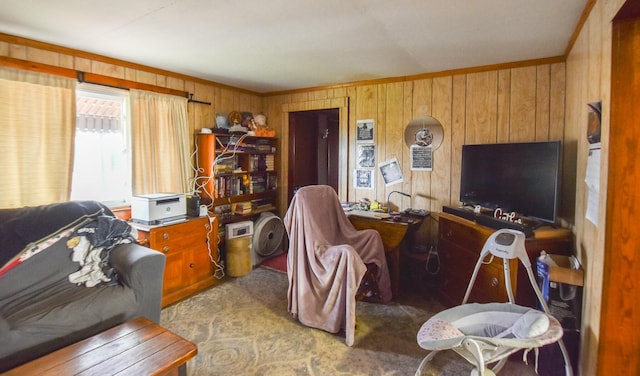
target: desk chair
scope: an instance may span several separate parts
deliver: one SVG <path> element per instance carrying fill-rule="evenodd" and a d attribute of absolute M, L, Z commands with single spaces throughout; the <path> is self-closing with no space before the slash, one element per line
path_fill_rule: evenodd
<path fill-rule="evenodd" d="M 354 343 L 356 303 L 356 299 L 366 297 L 371 290 L 377 293 L 381 301 L 388 302 L 391 298 L 390 280 L 382 239 L 376 230 L 356 230 L 347 217 L 333 188 L 325 185 L 313 185 L 300 188 L 293 197 L 283 221 L 289 237 L 289 249 L 287 258 L 288 290 L 288 311 L 304 325 L 335 333 L 344 330 L 346 344 L 350 346 Z"/>
<path fill-rule="evenodd" d="M 505 364 L 509 355 L 523 349 L 527 350 L 536 349 L 536 367 L 537 365 L 537 347 L 558 342 L 565 362 L 565 372 L 567 376 L 572 376 L 572 370 L 567 351 L 562 340 L 563 331 L 559 321 L 549 314 L 549 309 L 537 285 L 525 247 L 525 236 L 520 230 L 502 229 L 493 233 L 486 241 L 475 267 L 464 297 L 462 305 L 445 310 L 435 315 L 422 325 L 417 335 L 417 340 L 420 347 L 431 351 L 424 359 L 416 372 L 416 376 L 422 375 L 430 360 L 441 350 L 453 350 L 474 366 L 471 375 L 495 375 Z M 509 303 L 466 304 L 471 292 L 479 270 L 488 254 L 503 259 L 505 285 L 509 299 Z M 518 258 L 525 267 L 531 284 L 544 311 L 516 305 L 511 283 L 510 270 L 510 259 Z"/>

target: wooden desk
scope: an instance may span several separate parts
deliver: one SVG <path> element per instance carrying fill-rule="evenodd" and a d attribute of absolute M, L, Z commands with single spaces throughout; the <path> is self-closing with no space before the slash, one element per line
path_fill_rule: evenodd
<path fill-rule="evenodd" d="M 119 373 L 129 375 L 186 375 L 186 362 L 197 354 L 197 346 L 190 342 L 145 318 L 141 317 L 107 330 L 94 336 L 61 349 L 6 372 L 2 376 L 33 375 L 45 376 L 62 375 L 114 375 Z"/>
<path fill-rule="evenodd" d="M 392 292 L 394 299 L 398 297 L 399 287 L 400 265 L 400 246 L 409 229 L 419 226 L 423 220 L 419 218 L 410 219 L 406 222 L 377 217 L 370 212 L 361 212 L 356 210 L 347 213 L 348 218 L 357 230 L 368 229 L 374 229 L 380 233 L 385 250 L 390 275 Z"/>

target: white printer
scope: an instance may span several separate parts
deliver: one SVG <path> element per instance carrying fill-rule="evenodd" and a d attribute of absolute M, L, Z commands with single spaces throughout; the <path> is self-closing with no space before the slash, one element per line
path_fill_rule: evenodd
<path fill-rule="evenodd" d="M 186 207 L 186 194 L 176 193 L 156 193 L 154 194 L 138 195 L 132 197 L 131 208 L 131 213 L 132 221 L 148 225 L 158 225 L 185 220 L 187 216 Z"/>

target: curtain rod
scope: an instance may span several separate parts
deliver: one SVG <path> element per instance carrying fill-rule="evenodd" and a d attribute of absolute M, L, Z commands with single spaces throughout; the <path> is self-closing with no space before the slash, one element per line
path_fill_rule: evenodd
<path fill-rule="evenodd" d="M 189 103 L 193 103 L 207 105 L 211 106 L 213 104 L 210 102 L 201 101 L 193 99 L 193 95 L 195 94 L 189 93 L 188 94 L 188 101 Z"/>
<path fill-rule="evenodd" d="M 190 94 L 187 92 L 154 85 L 142 83 L 118 78 L 80 71 L 75 71 L 75 75 L 79 82 L 84 82 L 109 87 L 126 90 L 137 89 L 187 98 Z"/>
<path fill-rule="evenodd" d="M 81 83 L 86 83 L 113 88 L 130 91 L 129 90 L 129 88 L 115 85 L 92 81 L 87 81 L 85 78 L 85 72 L 81 71 L 77 71 L 77 80 Z"/>
<path fill-rule="evenodd" d="M 125 90 L 129 91 L 131 89 L 126 87 L 99 82 L 86 80 L 85 76 L 85 72 L 81 71 L 77 71 L 77 78 L 79 82 L 93 84 L 108 87 Z M 193 94 L 188 92 L 184 94 L 188 97 L 188 102 L 191 103 L 207 105 L 211 106 L 213 104 L 210 102 L 201 101 L 193 99 Z"/>

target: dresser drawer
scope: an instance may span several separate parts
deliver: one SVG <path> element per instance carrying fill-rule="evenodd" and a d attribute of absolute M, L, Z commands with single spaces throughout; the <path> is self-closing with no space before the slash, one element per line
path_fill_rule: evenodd
<path fill-rule="evenodd" d="M 479 256 L 478 251 L 467 249 L 455 243 L 445 241 L 441 241 L 439 245 L 438 252 L 440 257 L 440 261 L 447 271 L 456 269 L 461 270 L 468 271 L 472 270 Z"/>
<path fill-rule="evenodd" d="M 477 259 L 474 258 L 473 262 L 468 262 L 470 259 L 463 260 L 455 258 L 455 253 L 443 254 L 440 255 L 441 265 L 441 274 L 439 278 L 439 286 L 440 296 L 445 298 L 444 303 L 448 305 L 455 304 L 461 304 L 475 267 Z M 477 302 L 481 303 L 494 302 L 504 302 L 508 301 L 508 296 L 506 292 L 505 285 L 504 273 L 501 260 L 499 263 L 499 267 L 495 265 L 496 260 L 490 264 L 482 264 L 479 270 L 468 302 Z M 511 273 L 514 282 L 515 274 L 512 269 Z M 512 268 L 517 267 L 517 265 L 512 263 Z M 515 281 L 513 286 L 515 292 Z"/>
<path fill-rule="evenodd" d="M 452 242 L 475 252 L 479 253 L 489 235 L 490 236 L 491 232 L 478 231 L 477 229 L 460 223 L 441 218 L 439 225 L 439 236 L 440 240 Z"/>
<path fill-rule="evenodd" d="M 178 224 L 156 228 L 151 231 L 150 236 L 150 246 L 155 249 L 166 253 L 171 248 L 188 248 L 205 241 L 205 237 L 195 236 L 193 235 L 205 233 L 209 230 L 210 226 L 209 222 L 207 218 L 201 218 Z"/>
<path fill-rule="evenodd" d="M 480 256 L 481 249 L 475 248 L 465 247 L 464 244 L 456 243 L 446 240 L 441 240 L 439 247 L 439 254 L 441 261 L 441 263 L 446 264 L 447 270 L 449 267 L 458 269 L 471 272 L 474 268 Z M 502 270 L 503 268 L 503 264 L 502 259 L 495 257 L 492 259 L 490 254 L 483 259 L 483 268 L 492 267 Z"/>

